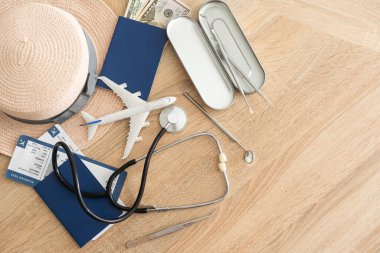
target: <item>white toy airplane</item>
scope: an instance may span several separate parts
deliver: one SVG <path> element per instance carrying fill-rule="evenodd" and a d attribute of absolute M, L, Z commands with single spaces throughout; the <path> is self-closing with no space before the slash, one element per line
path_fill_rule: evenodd
<path fill-rule="evenodd" d="M 94 136 L 99 125 L 109 124 L 110 123 L 125 119 L 130 118 L 130 130 L 124 154 L 122 159 L 126 159 L 132 150 L 134 143 L 143 140 L 139 135 L 142 128 L 149 126 L 149 122 L 145 122 L 150 112 L 154 110 L 166 107 L 172 104 L 176 101 L 176 97 L 166 97 L 151 102 L 147 102 L 139 98 L 142 94 L 139 92 L 133 94 L 126 90 L 127 84 L 118 85 L 106 77 L 97 77 L 101 80 L 119 96 L 128 108 L 102 117 L 97 119 L 87 113 L 82 111 L 82 116 L 87 123 L 80 126 L 88 126 L 88 139 L 91 140 Z"/>

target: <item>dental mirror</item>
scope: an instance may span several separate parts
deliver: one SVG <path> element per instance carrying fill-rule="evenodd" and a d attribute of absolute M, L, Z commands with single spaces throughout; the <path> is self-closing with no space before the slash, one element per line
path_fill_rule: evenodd
<path fill-rule="evenodd" d="M 254 163 L 252 162 L 255 160 L 255 156 L 252 150 L 248 150 L 248 152 L 247 150 L 244 156 L 244 161 L 248 164 Z"/>

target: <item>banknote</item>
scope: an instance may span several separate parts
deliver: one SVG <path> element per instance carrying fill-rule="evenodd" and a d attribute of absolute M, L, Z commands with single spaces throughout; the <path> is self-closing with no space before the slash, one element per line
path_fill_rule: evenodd
<path fill-rule="evenodd" d="M 140 13 L 137 18 L 137 20 L 146 23 L 163 28 L 166 28 L 170 20 L 182 15 L 187 15 L 190 10 L 186 5 L 177 0 L 150 0 L 146 6 Z"/>
<path fill-rule="evenodd" d="M 149 2 L 149 0 L 129 0 L 128 3 L 128 5 L 124 16 L 131 19 L 136 19 L 141 12 L 146 6 Z"/>

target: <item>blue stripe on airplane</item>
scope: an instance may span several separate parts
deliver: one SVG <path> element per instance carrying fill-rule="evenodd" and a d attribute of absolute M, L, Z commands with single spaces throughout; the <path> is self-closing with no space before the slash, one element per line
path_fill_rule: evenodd
<path fill-rule="evenodd" d="M 102 122 L 102 120 L 94 120 L 96 121 L 92 121 L 85 124 L 79 125 L 82 126 L 88 126 L 96 124 Z"/>

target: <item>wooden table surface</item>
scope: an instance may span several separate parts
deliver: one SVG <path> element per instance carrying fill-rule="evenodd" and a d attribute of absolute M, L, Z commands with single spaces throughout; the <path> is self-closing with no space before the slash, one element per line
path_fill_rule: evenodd
<path fill-rule="evenodd" d="M 233 191 L 221 205 L 193 210 L 132 216 L 128 221 L 114 226 L 98 240 L 87 245 L 81 252 L 125 252 L 125 242 L 180 222 L 207 214 L 216 209 L 212 218 L 182 231 L 150 242 L 128 251 L 135 252 L 380 252 L 380 15 L 380 2 L 376 0 L 299 0 L 295 1 L 275 0 L 227 1 L 266 71 L 266 83 L 263 90 L 273 103 L 273 107 L 269 109 L 256 93 L 247 97 L 254 108 L 254 114 L 249 115 L 240 94 L 232 107 L 225 111 L 209 111 L 241 140 L 244 146 L 255 149 L 257 160 L 252 166 L 246 166 L 242 160 L 243 152 L 183 97 L 182 92 L 187 91 L 199 98 L 170 44 L 165 50 L 150 99 L 171 95 L 177 96 L 179 105 L 186 109 L 190 124 L 185 131 L 177 135 L 169 135 L 163 139 L 163 144 L 194 132 L 207 131 L 218 136 L 229 157 L 228 166 Z M 0 180 L 0 252 L 79 252 L 77 245 L 50 211 L 30 188 L 5 179 L 5 171 L 10 159 L 2 156 L 0 160 L 1 171 Z M 149 172 L 149 181 L 143 203 L 160 205 L 185 203 L 217 196 L 223 192 L 222 179 L 217 170 L 216 149 L 209 140 L 195 140 L 156 157 Z M 89 156 L 114 166 L 122 165 L 120 159 L 128 131 L 127 122 L 121 122 L 114 125 L 104 138 L 84 152 Z M 152 126 L 142 132 L 145 142 L 136 145 L 131 155 L 135 157 L 145 153 L 158 130 L 157 112 L 149 116 Z M 131 170 L 123 195 L 125 202 L 131 203 L 140 179 L 141 165 Z M 128 0 L 106 0 L 107 4 L 119 15 L 123 15 Z M 192 16 L 196 17 L 201 1 L 186 0 L 192 10 Z"/>

